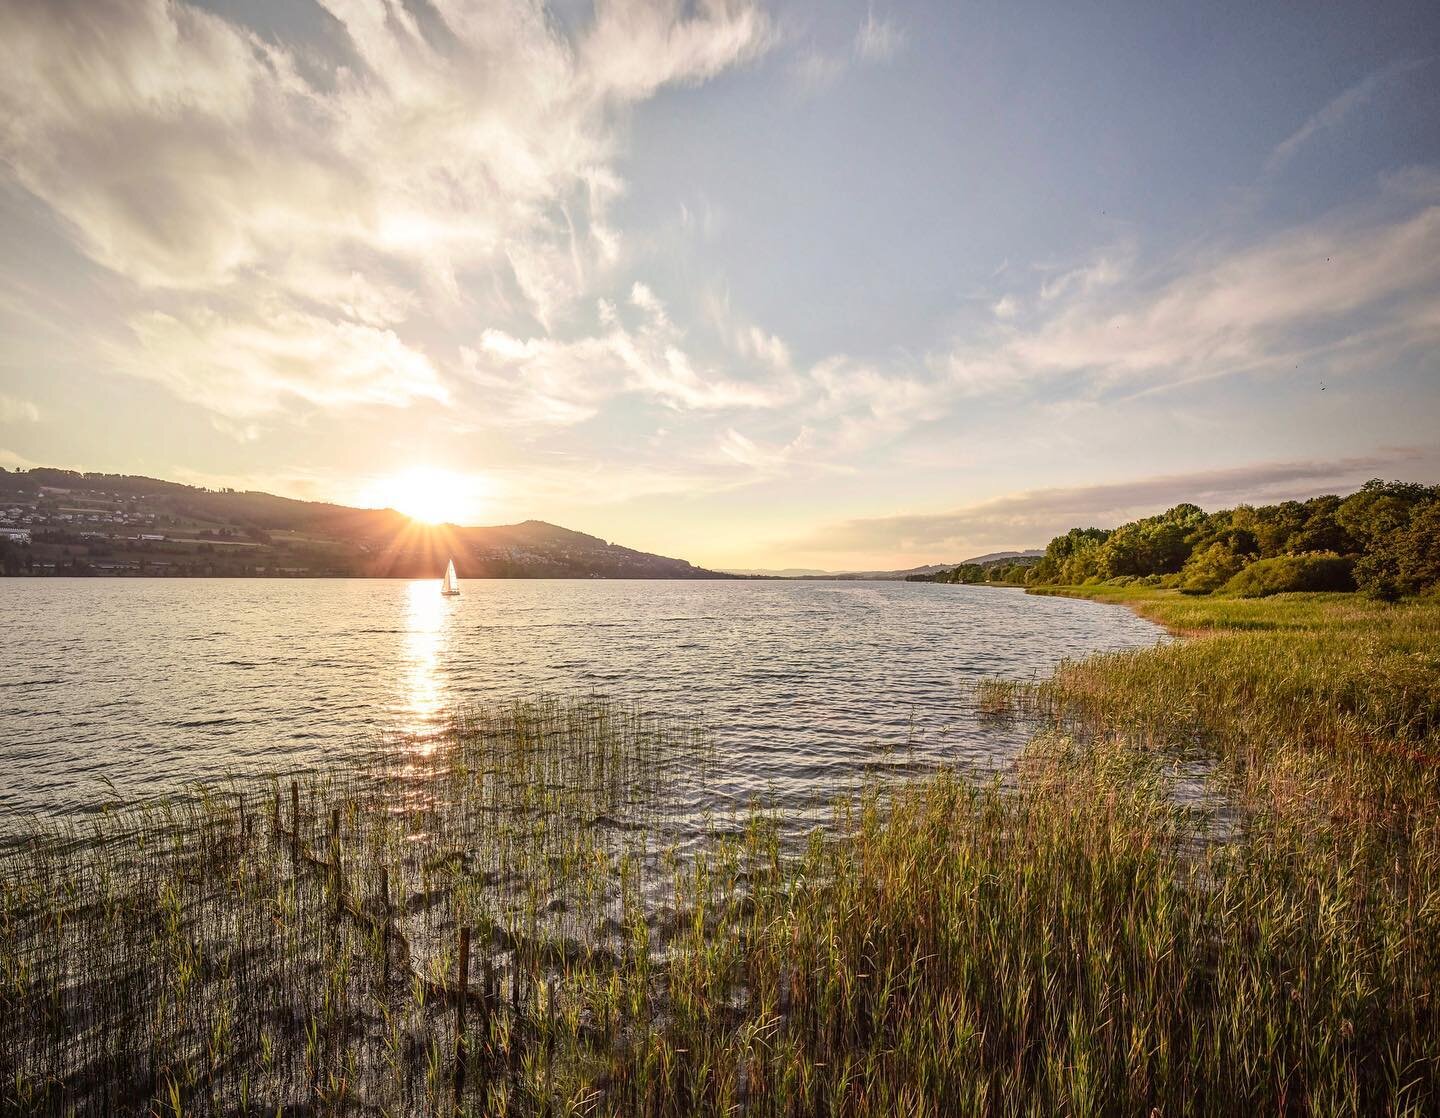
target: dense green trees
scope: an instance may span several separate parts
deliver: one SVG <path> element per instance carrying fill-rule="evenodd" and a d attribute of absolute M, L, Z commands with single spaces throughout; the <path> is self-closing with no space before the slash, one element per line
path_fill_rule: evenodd
<path fill-rule="evenodd" d="M 1092 527 L 1071 529 L 1067 534 L 1051 540 L 1042 559 L 1031 570 L 1026 581 L 1050 583 L 1079 584 L 1096 575 L 1099 550 L 1112 534 L 1107 530 Z"/>
<path fill-rule="evenodd" d="M 1360 555 L 1355 568 L 1356 583 L 1373 596 L 1389 599 L 1421 593 L 1440 585 L 1440 511 L 1436 511 L 1440 488 L 1409 483 L 1372 481 L 1341 504 L 1336 514 L 1337 522 L 1358 542 Z"/>
<path fill-rule="evenodd" d="M 1077 528 L 1050 541 L 1043 558 L 1028 571 L 1025 581 L 1035 584 L 1082 584 L 1088 582 L 1141 580 L 1198 594 L 1218 591 L 1253 596 L 1296 590 L 1357 588 L 1381 599 L 1440 592 L 1440 486 L 1373 480 L 1346 498 L 1330 495 L 1267 506 L 1243 506 L 1208 514 L 1193 504 L 1180 504 L 1162 514 L 1124 524 L 1115 529 Z"/>
<path fill-rule="evenodd" d="M 1002 583 L 1008 584 L 1023 583 L 1035 560 L 1027 558 L 993 560 L 982 564 L 973 562 L 961 564 L 954 568 L 930 574 L 908 576 L 907 581 L 923 581 L 959 584 Z"/>

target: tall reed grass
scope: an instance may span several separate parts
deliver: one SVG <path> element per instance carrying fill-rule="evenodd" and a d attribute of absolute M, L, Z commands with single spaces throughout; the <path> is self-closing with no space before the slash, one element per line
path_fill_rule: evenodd
<path fill-rule="evenodd" d="M 32 836 L 0 864 L 0 1051 L 5 1109 L 20 1112 L 677 1115 L 1430 1114 L 1440 1109 L 1440 789 L 1436 789 L 1439 605 L 1384 607 L 1313 597 L 1238 603 L 1153 598 L 1139 607 L 1202 638 L 1068 664 L 1043 684 L 987 686 L 988 713 L 1032 718 L 1036 735 L 1012 775 L 989 779 L 955 771 L 874 784 L 807 833 L 762 803 L 735 821 L 697 815 L 713 749 L 704 733 L 596 700 L 538 702 L 461 718 L 429 755 L 391 754 L 358 771 L 260 787 L 227 786 Z M 469 973 L 459 984 L 458 929 L 471 929 Z M 1184 794 L 1200 771 L 1210 783 L 1208 799 Z"/>

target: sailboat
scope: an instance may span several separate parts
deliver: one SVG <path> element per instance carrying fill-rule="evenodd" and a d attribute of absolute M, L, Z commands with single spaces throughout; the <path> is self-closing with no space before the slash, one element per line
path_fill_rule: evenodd
<path fill-rule="evenodd" d="M 442 596 L 458 596 L 460 592 L 453 557 L 449 562 L 442 582 L 441 591 Z"/>

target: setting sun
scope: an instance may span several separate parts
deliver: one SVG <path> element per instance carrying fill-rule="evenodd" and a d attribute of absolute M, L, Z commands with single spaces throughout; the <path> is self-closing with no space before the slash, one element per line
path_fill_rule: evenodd
<path fill-rule="evenodd" d="M 430 524 L 452 523 L 458 525 L 473 524 L 489 510 L 494 487 L 489 479 L 479 475 L 458 473 L 433 467 L 415 467 L 398 474 L 376 479 L 362 494 L 362 503 L 368 506 L 393 508 L 414 520 Z"/>

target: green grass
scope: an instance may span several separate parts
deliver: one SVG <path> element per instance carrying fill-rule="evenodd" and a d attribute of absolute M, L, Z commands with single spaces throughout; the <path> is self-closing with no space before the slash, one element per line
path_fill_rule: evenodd
<path fill-rule="evenodd" d="M 461 719 L 429 756 L 390 756 L 359 772 L 302 781 L 299 828 L 292 828 L 289 785 L 223 789 L 33 837 L 0 864 L 0 1091 L 10 1112 L 454 1113 L 456 929 L 473 928 L 462 1112 L 524 1115 L 1431 1114 L 1440 1107 L 1440 603 L 1376 606 L 1348 596 L 1286 596 L 1249 602 L 1086 587 L 1086 595 L 1124 600 L 1191 639 L 1067 664 L 1042 684 L 988 683 L 976 696 L 983 714 L 1032 718 L 1036 736 L 1012 775 L 987 781 L 956 772 L 870 787 L 811 834 L 762 804 L 738 820 L 697 820 L 689 813 L 712 756 L 705 734 L 596 701 L 530 703 Z"/>

